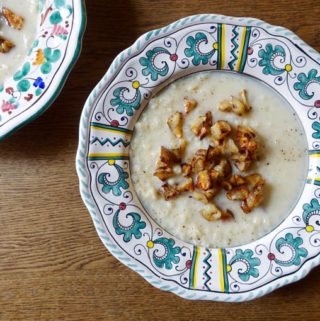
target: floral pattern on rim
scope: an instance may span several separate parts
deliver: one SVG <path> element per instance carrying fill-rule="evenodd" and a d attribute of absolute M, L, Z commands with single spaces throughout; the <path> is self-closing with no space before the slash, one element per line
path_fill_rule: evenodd
<path fill-rule="evenodd" d="M 299 49 L 288 41 L 270 34 L 262 28 L 257 26 L 245 29 L 241 23 L 236 30 L 234 25 L 190 20 L 185 27 L 169 34 L 164 33 L 162 37 L 158 35 L 151 41 L 149 35 L 145 35 L 146 45 L 138 49 L 134 57 L 129 58 L 130 64 L 120 69 L 113 67 L 116 74 L 114 81 L 106 87 L 100 101 L 94 105 L 95 110 L 90 109 L 90 120 L 108 128 L 112 133 L 103 135 L 91 126 L 90 137 L 99 137 L 99 141 L 116 141 L 121 130 L 132 130 L 136 119 L 151 96 L 168 83 L 173 75 L 175 79 L 194 72 L 211 69 L 230 69 L 230 63 L 235 71 L 239 70 L 262 79 L 286 97 L 294 99 L 298 105 L 306 107 L 299 110 L 300 114 L 308 120 L 308 113 L 315 105 L 316 94 L 309 102 L 301 98 L 293 86 L 297 79 L 298 74 L 315 68 Z M 215 295 L 223 293 L 233 294 L 242 293 L 267 287 L 268 282 L 297 271 L 307 262 L 319 253 L 318 230 L 313 221 L 317 217 L 316 213 L 311 216 L 308 224 L 303 220 L 304 204 L 311 204 L 309 196 L 314 194 L 320 199 L 320 192 L 315 185 L 309 184 L 306 188 L 309 192 L 304 194 L 303 198 L 283 224 L 262 239 L 246 245 L 227 249 L 204 249 L 200 247 L 193 247 L 171 236 L 153 222 L 129 188 L 118 197 L 110 193 L 98 196 L 103 198 L 103 207 L 99 208 L 104 220 L 109 217 L 113 218 L 121 201 L 126 204 L 128 213 L 123 210 L 123 214 L 136 212 L 147 225 L 141 231 L 142 236 L 138 240 L 134 237 L 124 245 L 123 237 L 115 236 L 115 229 L 109 231 L 118 246 L 132 257 L 151 272 L 146 278 L 153 274 L 160 279 L 164 289 L 178 286 L 175 292 L 182 293 L 184 297 L 194 295 L 199 298 L 203 295 L 211 298 Z M 121 87 L 126 88 L 125 99 L 134 97 L 138 88 L 141 93 L 141 101 L 138 109 L 132 108 L 132 116 L 128 115 L 124 107 L 122 114 L 117 112 L 117 104 L 112 105 L 111 100 L 115 99 L 114 90 Z M 168 66 L 168 72 L 164 76 L 157 74 L 157 81 L 153 71 L 147 71 L 150 65 L 147 61 L 142 66 L 140 57 L 148 58 L 147 52 L 160 47 L 166 49 L 161 54 L 162 66 Z M 194 61 L 194 55 L 186 49 L 192 49 L 194 44 L 187 41 L 190 36 L 195 42 L 197 33 L 203 33 L 209 41 L 202 41 L 201 50 L 204 54 L 214 52 L 208 61 L 200 59 Z M 129 166 L 128 148 L 118 145 L 108 147 L 108 152 L 122 152 L 116 162 L 125 170 Z M 94 168 L 90 174 L 94 179 L 97 170 L 93 164 L 97 162 L 92 155 L 97 151 L 105 151 L 102 146 L 89 145 L 88 168 Z M 270 43 L 272 51 L 279 51 L 278 56 L 274 58 L 271 65 L 259 66 L 261 58 L 266 60 L 270 50 L 265 47 Z M 239 54 L 224 37 L 231 29 L 239 35 L 232 38 L 233 42 L 239 41 Z M 110 160 L 106 159 L 99 159 L 98 168 L 103 166 Z M 154 252 L 158 258 L 170 258 L 168 263 L 154 259 Z M 94 192 L 97 188 L 96 182 L 93 178 L 91 187 Z M 266 74 L 262 71 L 265 66 L 273 71 Z M 264 57 L 260 57 L 258 53 L 262 48 L 264 52 Z M 280 74 L 272 75 L 276 69 L 282 70 Z M 242 41 L 238 39 L 245 34 L 248 36 Z M 315 225 L 312 231 L 307 224 Z M 320 155 L 320 151 L 314 150 L 315 155 Z M 236 298 L 243 299 L 235 295 L 227 298 Z M 214 279 L 219 274 L 220 280 Z M 106 228 L 111 227 L 107 221 Z"/>

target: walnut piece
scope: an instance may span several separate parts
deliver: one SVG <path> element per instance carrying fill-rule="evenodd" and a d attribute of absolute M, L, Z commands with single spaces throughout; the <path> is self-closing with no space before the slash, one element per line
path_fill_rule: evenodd
<path fill-rule="evenodd" d="M 15 29 L 20 30 L 23 28 L 24 22 L 24 18 L 18 15 L 11 10 L 5 7 L 3 7 L 2 10 L 2 14 L 6 21 L 9 26 Z"/>
<path fill-rule="evenodd" d="M 228 210 L 224 211 L 220 210 L 215 204 L 211 203 L 209 204 L 208 204 L 206 208 L 201 211 L 202 216 L 208 221 L 227 220 L 231 219 L 234 217 L 231 211 Z"/>
<path fill-rule="evenodd" d="M 219 164 L 214 167 L 214 170 L 219 173 L 219 178 L 224 179 L 228 177 L 231 173 L 232 172 L 232 168 L 230 162 L 226 159 L 222 159 L 219 163 Z"/>
<path fill-rule="evenodd" d="M 205 136 L 207 136 L 208 135 L 210 131 L 210 127 L 211 127 L 213 122 L 212 119 L 212 114 L 210 111 L 206 113 L 205 116 L 199 116 L 193 124 L 192 123 L 191 129 L 195 135 L 199 137 L 201 141 Z"/>
<path fill-rule="evenodd" d="M 168 165 L 173 163 L 176 164 L 180 163 L 181 161 L 181 152 L 180 148 L 170 149 L 164 148 L 166 147 L 161 146 L 160 155 L 160 160 Z"/>
<path fill-rule="evenodd" d="M 194 173 L 197 173 L 203 170 L 204 170 L 206 161 L 207 154 L 207 150 L 205 149 L 199 149 L 196 153 L 191 162 L 192 169 Z"/>
<path fill-rule="evenodd" d="M 185 177 L 190 176 L 192 173 L 192 166 L 191 164 L 183 163 L 179 166 L 181 166 L 182 175 Z"/>
<path fill-rule="evenodd" d="M 241 207 L 244 212 L 246 213 L 250 213 L 253 209 L 257 207 L 262 203 L 263 199 L 263 185 L 258 185 L 260 186 L 255 187 L 253 191 L 249 193 L 248 197 L 241 203 Z"/>
<path fill-rule="evenodd" d="M 193 99 L 185 98 L 184 100 L 184 104 L 185 112 L 187 115 L 196 108 L 198 103 L 197 102 L 197 101 Z"/>
<path fill-rule="evenodd" d="M 15 47 L 14 43 L 11 42 L 11 41 L 4 38 L 0 36 L 0 53 L 8 53 L 11 49 Z"/>
<path fill-rule="evenodd" d="M 165 184 L 161 186 L 161 190 L 160 191 L 163 195 L 166 201 L 167 201 L 173 198 L 178 195 L 178 192 L 175 187 L 167 183 L 165 183 Z"/>
<path fill-rule="evenodd" d="M 176 112 L 170 116 L 167 120 L 167 123 L 170 129 L 174 135 L 178 138 L 182 138 L 183 136 L 183 116 L 181 112 Z"/>
<path fill-rule="evenodd" d="M 231 128 L 230 124 L 226 121 L 225 121 L 219 120 L 221 121 L 217 121 L 211 128 L 211 134 L 213 139 L 219 141 L 224 138 L 231 133 Z"/>
<path fill-rule="evenodd" d="M 181 183 L 176 186 L 176 189 L 178 193 L 184 193 L 182 192 L 192 191 L 194 190 L 193 179 L 189 177 L 185 181 Z"/>
<path fill-rule="evenodd" d="M 232 96 L 230 100 L 225 100 L 221 101 L 219 105 L 219 109 L 220 111 L 229 112 L 233 112 L 238 115 L 241 116 L 250 111 L 251 110 L 251 106 L 249 104 L 247 96 L 247 92 L 246 90 L 242 90 L 239 95 L 239 97 Z"/>
<path fill-rule="evenodd" d="M 205 191 L 210 189 L 212 186 L 212 182 L 209 170 L 204 170 L 199 172 L 196 178 L 196 186 L 197 188 Z"/>

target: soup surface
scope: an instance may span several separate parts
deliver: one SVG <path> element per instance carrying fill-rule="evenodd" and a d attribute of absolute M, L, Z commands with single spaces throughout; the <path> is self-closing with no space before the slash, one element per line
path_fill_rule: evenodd
<path fill-rule="evenodd" d="M 5 79 L 13 75 L 18 69 L 25 59 L 29 51 L 36 36 L 37 28 L 39 24 L 38 0 L 0 0 L 0 8 L 5 6 L 24 19 L 23 26 L 20 31 L 7 25 L 4 18 L 0 18 L 0 36 L 11 41 L 15 45 L 8 53 L 0 53 L 0 84 L 4 82 Z"/>
<path fill-rule="evenodd" d="M 287 216 L 300 195 L 306 175 L 307 159 L 306 154 L 306 141 L 302 127 L 294 111 L 282 97 L 261 82 L 248 77 L 225 72 L 202 72 L 175 81 L 151 99 L 135 126 L 130 153 L 132 179 L 137 195 L 147 211 L 162 227 L 175 236 L 187 242 L 208 247 L 223 247 L 240 245 L 256 240 L 273 229 Z M 184 121 L 184 136 L 188 143 L 186 149 L 186 158 L 191 157 L 200 148 L 207 148 L 210 143 L 208 137 L 200 141 L 190 129 L 196 117 L 211 110 L 214 121 L 225 120 L 235 127 L 239 125 L 250 126 L 259 136 L 261 147 L 260 158 L 248 173 L 259 172 L 266 181 L 264 188 L 264 202 L 247 215 L 242 211 L 237 201 L 230 201 L 222 191 L 214 199 L 215 204 L 224 209 L 230 209 L 235 218 L 227 221 L 208 221 L 201 216 L 200 211 L 204 204 L 193 198 L 191 193 L 185 193 L 166 201 L 159 193 L 163 182 L 153 175 L 161 146 L 170 148 L 179 145 L 179 141 L 172 133 L 167 125 L 167 118 L 177 111 L 184 112 L 183 100 L 187 97 L 194 99 L 198 102 L 197 106 Z M 247 90 L 249 100 L 252 110 L 247 114 L 240 117 L 233 113 L 222 112 L 218 109 L 219 103 L 232 95 L 237 95 L 243 89 Z"/>

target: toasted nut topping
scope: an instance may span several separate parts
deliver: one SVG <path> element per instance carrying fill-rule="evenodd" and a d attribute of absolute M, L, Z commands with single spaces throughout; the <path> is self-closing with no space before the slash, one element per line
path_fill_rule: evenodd
<path fill-rule="evenodd" d="M 188 177 L 190 178 L 188 178 L 183 182 L 177 185 L 176 188 L 177 192 L 181 193 L 184 192 L 189 191 L 193 191 L 194 189 L 193 181 L 192 178 Z"/>
<path fill-rule="evenodd" d="M 199 149 L 196 153 L 194 157 L 193 158 L 191 163 L 192 167 L 194 173 L 198 173 L 200 171 L 204 170 L 206 161 L 207 151 L 206 149 Z"/>
<path fill-rule="evenodd" d="M 210 200 L 214 198 L 220 191 L 220 188 L 217 186 L 213 186 L 212 188 L 206 191 L 204 191 L 204 194 L 208 200 Z"/>
<path fill-rule="evenodd" d="M 161 190 L 160 190 L 163 195 L 165 199 L 165 200 L 169 200 L 173 198 L 178 195 L 178 193 L 175 187 L 166 183 L 163 186 L 162 184 Z"/>
<path fill-rule="evenodd" d="M 248 197 L 241 203 L 241 207 L 244 212 L 246 213 L 250 213 L 253 209 L 257 207 L 262 203 L 263 199 L 263 192 L 262 187 L 264 186 L 257 186 L 253 191 L 249 193 Z"/>
<path fill-rule="evenodd" d="M 183 128 L 182 130 L 183 124 L 183 116 L 181 112 L 176 112 L 170 116 L 167 120 L 167 123 L 170 129 L 174 135 L 178 138 L 182 138 L 183 136 Z"/>
<path fill-rule="evenodd" d="M 216 221 L 220 219 L 221 219 L 222 215 L 222 211 L 215 205 L 216 204 L 210 203 L 206 208 L 201 211 L 202 216 L 208 221 Z"/>
<path fill-rule="evenodd" d="M 198 173 L 196 180 L 196 187 L 203 190 L 207 190 L 211 188 L 212 187 L 212 183 L 210 174 L 208 170 L 203 170 Z"/>
<path fill-rule="evenodd" d="M 249 152 L 253 157 L 256 151 L 257 151 L 258 145 L 255 139 L 256 135 L 254 131 L 249 127 L 245 126 L 238 126 L 237 129 L 236 136 L 236 140 L 237 144 L 241 150 L 245 150 Z"/>
<path fill-rule="evenodd" d="M 195 192 L 191 195 L 193 195 L 193 198 L 205 204 L 208 204 L 208 199 L 205 194 L 199 192 Z"/>
<path fill-rule="evenodd" d="M 239 149 L 232 138 L 228 137 L 226 137 L 223 141 L 222 145 L 222 149 L 225 154 L 229 156 L 239 153 Z"/>
<path fill-rule="evenodd" d="M 265 183 L 265 181 L 261 175 L 257 173 L 246 176 L 245 178 L 248 183 L 250 187 L 254 189 L 255 187 L 264 185 Z"/>
<path fill-rule="evenodd" d="M 190 164 L 185 163 L 181 164 L 182 175 L 185 177 L 190 176 L 192 173 L 192 168 L 191 164 Z"/>
<path fill-rule="evenodd" d="M 216 146 L 214 147 L 210 145 L 209 146 L 207 150 L 207 154 L 206 158 L 208 162 L 218 163 L 221 159 L 223 155 L 223 150 L 221 146 Z"/>
<path fill-rule="evenodd" d="M 233 219 L 234 217 L 233 213 L 229 210 L 227 208 L 227 210 L 222 212 L 221 220 L 224 221 Z"/>
<path fill-rule="evenodd" d="M 3 7 L 2 10 L 2 14 L 6 21 L 9 26 L 15 29 L 20 30 L 23 28 L 24 20 L 24 18 L 16 14 L 12 11 L 9 9 L 5 7 Z"/>
<path fill-rule="evenodd" d="M 231 101 L 226 100 L 222 100 L 224 101 L 221 101 L 219 105 L 219 109 L 220 111 L 231 112 L 232 110 L 232 105 Z"/>
<path fill-rule="evenodd" d="M 229 182 L 233 185 L 232 186 L 236 187 L 240 186 L 244 184 L 246 184 L 247 180 L 243 176 L 239 175 L 232 175 L 230 179 L 229 178 Z"/>
<path fill-rule="evenodd" d="M 162 146 L 161 145 L 160 156 L 160 160 L 168 165 L 174 163 L 180 163 L 181 161 L 181 151 L 179 148 L 175 149 L 168 149 Z"/>
<path fill-rule="evenodd" d="M 169 167 L 167 166 L 168 167 L 158 168 L 157 168 L 153 175 L 157 177 L 161 180 L 164 181 L 173 176 L 174 174 L 173 170 Z"/>
<path fill-rule="evenodd" d="M 196 100 L 192 99 L 185 98 L 184 101 L 184 103 L 185 113 L 188 114 L 197 107 L 197 103 L 198 104 Z"/>
<path fill-rule="evenodd" d="M 191 127 L 192 130 L 194 134 L 200 138 L 200 140 L 204 138 L 205 136 L 209 134 L 210 128 L 212 125 L 212 113 L 210 112 L 208 112 L 204 115 L 206 116 L 199 116 Z"/>
<path fill-rule="evenodd" d="M 231 156 L 231 159 L 235 161 L 236 162 L 234 162 L 237 168 L 242 172 L 246 172 L 250 167 L 252 163 L 252 160 L 248 152 L 241 152 L 237 154 Z"/>
<path fill-rule="evenodd" d="M 231 190 L 226 193 L 227 198 L 230 200 L 244 200 L 249 196 L 249 192 L 247 187 L 244 185 L 240 186 L 235 187 Z"/>
<path fill-rule="evenodd" d="M 241 116 L 250 111 L 252 109 L 251 108 L 248 101 L 247 94 L 246 90 L 242 90 L 239 95 L 241 97 L 236 97 L 232 96 L 230 100 L 225 100 L 219 103 L 219 110 L 227 112 L 231 112 L 231 111 L 240 116 Z"/>
<path fill-rule="evenodd" d="M 214 140 L 220 140 L 229 135 L 231 131 L 231 127 L 229 123 L 226 121 L 217 121 L 211 128 L 211 134 Z"/>
<path fill-rule="evenodd" d="M 0 53 L 8 53 L 11 49 L 15 47 L 15 46 L 11 41 L 4 38 L 0 36 Z"/>
<path fill-rule="evenodd" d="M 230 162 L 226 159 L 222 159 L 219 164 L 214 167 L 214 170 L 218 172 L 219 173 L 219 177 L 223 179 L 228 177 L 231 173 L 232 172 L 232 168 Z"/>

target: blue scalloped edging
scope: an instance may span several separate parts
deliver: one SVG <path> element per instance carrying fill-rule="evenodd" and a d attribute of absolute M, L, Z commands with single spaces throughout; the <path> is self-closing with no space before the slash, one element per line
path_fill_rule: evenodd
<path fill-rule="evenodd" d="M 95 227 L 102 242 L 113 256 L 114 256 L 121 262 L 134 270 L 155 287 L 165 291 L 169 291 L 177 295 L 187 299 L 200 300 L 207 300 L 231 302 L 238 302 L 252 300 L 267 294 L 287 284 L 298 281 L 309 273 L 311 269 L 320 264 L 320 254 L 311 260 L 306 262 L 303 268 L 293 274 L 280 279 L 275 280 L 269 284 L 247 293 L 219 293 L 209 292 L 205 294 L 192 289 L 188 290 L 180 287 L 175 284 L 170 286 L 167 281 L 162 280 L 153 274 L 141 264 L 137 261 L 130 257 L 116 246 L 108 236 L 105 228 L 100 220 L 98 212 L 88 188 L 89 176 L 86 166 L 86 155 L 89 142 L 88 133 L 90 121 L 90 115 L 96 99 L 102 88 L 106 85 L 113 74 L 115 74 L 125 60 L 139 51 L 143 43 L 149 42 L 167 32 L 172 31 L 193 22 L 198 21 L 204 22 L 210 20 L 217 20 L 214 22 L 232 22 L 240 24 L 261 27 L 265 29 L 279 34 L 288 38 L 302 48 L 308 54 L 320 64 L 320 56 L 318 52 L 305 43 L 296 35 L 288 29 L 281 27 L 273 26 L 263 21 L 252 18 L 241 18 L 231 17 L 209 14 L 190 16 L 179 20 L 163 28 L 151 31 L 143 35 L 129 48 L 125 50 L 117 56 L 104 76 L 91 93 L 86 102 L 81 116 L 79 132 L 79 142 L 76 160 L 76 166 L 80 184 L 80 190 L 82 198 L 90 213 Z"/>

